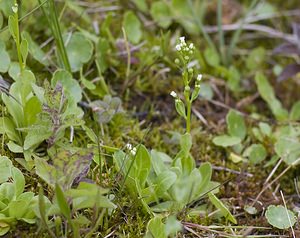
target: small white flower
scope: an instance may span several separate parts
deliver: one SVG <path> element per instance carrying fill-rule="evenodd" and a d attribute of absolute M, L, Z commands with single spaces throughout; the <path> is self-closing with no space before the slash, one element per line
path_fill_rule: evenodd
<path fill-rule="evenodd" d="M 18 11 L 18 4 L 17 3 L 12 6 L 12 11 L 15 13 L 19 12 Z"/>
<path fill-rule="evenodd" d="M 194 49 L 194 44 L 192 43 L 190 43 L 189 47 L 190 49 Z"/>
<path fill-rule="evenodd" d="M 197 79 L 197 81 L 201 81 L 202 79 L 202 74 L 198 74 Z"/>
<path fill-rule="evenodd" d="M 132 144 L 128 143 L 125 145 L 125 146 L 132 155 L 135 156 L 135 155 L 137 151 L 136 147 L 133 147 Z"/>
<path fill-rule="evenodd" d="M 178 39 L 183 43 L 185 43 L 185 37 L 183 36 Z"/>
<path fill-rule="evenodd" d="M 134 149 L 133 147 L 131 151 L 130 149 L 130 153 L 134 156 L 135 156 L 137 151 L 136 147 L 134 147 Z"/>
<path fill-rule="evenodd" d="M 181 45 L 179 43 L 177 46 L 176 44 L 176 49 L 177 51 L 181 51 Z"/>
<path fill-rule="evenodd" d="M 128 143 L 125 145 L 126 148 L 131 151 L 133 149 L 132 144 Z"/>
<path fill-rule="evenodd" d="M 176 92 L 174 91 L 173 90 L 170 94 L 172 97 L 177 98 L 178 97 Z"/>

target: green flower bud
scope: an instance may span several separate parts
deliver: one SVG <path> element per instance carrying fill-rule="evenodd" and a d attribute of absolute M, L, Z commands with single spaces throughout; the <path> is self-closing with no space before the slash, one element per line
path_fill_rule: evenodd
<path fill-rule="evenodd" d="M 186 119 L 186 111 L 184 103 L 179 99 L 179 98 L 175 100 L 175 106 L 177 113 L 185 119 Z"/>

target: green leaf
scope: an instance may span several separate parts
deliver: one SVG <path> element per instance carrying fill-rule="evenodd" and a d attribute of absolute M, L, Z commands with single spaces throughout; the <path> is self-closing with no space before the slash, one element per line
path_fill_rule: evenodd
<path fill-rule="evenodd" d="M 272 129 L 269 124 L 262 122 L 260 122 L 259 125 L 260 131 L 266 136 L 270 137 L 272 132 Z"/>
<path fill-rule="evenodd" d="M 0 117 L 0 133 L 2 134 L 6 134 L 10 140 L 20 143 L 21 143 L 21 140 L 19 132 L 16 130 L 16 126 L 12 120 L 10 118 L 6 117 Z"/>
<path fill-rule="evenodd" d="M 184 207 L 195 199 L 198 199 L 201 195 L 198 188 L 199 186 L 199 181 L 201 181 L 201 176 L 200 171 L 196 168 L 195 168 L 187 175 L 183 175 L 179 177 L 178 178 L 171 188 L 169 192 L 173 200 L 174 200 L 179 204 L 176 208 L 177 211 L 181 210 Z"/>
<path fill-rule="evenodd" d="M 151 150 L 151 160 L 152 166 L 156 174 L 157 175 L 158 175 L 168 169 L 167 165 L 166 165 L 167 163 L 171 164 L 172 163 L 172 159 L 166 154 L 162 152 L 159 152 L 155 150 Z"/>
<path fill-rule="evenodd" d="M 213 67 L 218 67 L 220 64 L 220 58 L 218 52 L 217 53 L 214 49 L 210 48 L 206 48 L 204 52 L 204 55 L 205 59 L 208 64 L 209 65 Z"/>
<path fill-rule="evenodd" d="M 104 100 L 97 100 L 90 103 L 91 108 L 95 108 L 95 114 L 100 124 L 101 123 L 107 123 L 111 121 L 114 116 L 118 113 L 120 113 L 123 111 L 122 107 L 122 103 L 121 99 L 117 97 L 113 97 L 110 95 L 105 95 L 103 99 Z"/>
<path fill-rule="evenodd" d="M 147 11 L 148 7 L 147 9 L 147 4 L 146 0 L 130 0 L 135 3 L 139 10 L 140 9 L 142 11 Z"/>
<path fill-rule="evenodd" d="M 71 210 L 68 203 L 66 198 L 62 190 L 58 184 L 56 184 L 55 189 L 55 194 L 57 201 L 59 207 L 61 212 L 67 219 L 71 219 Z"/>
<path fill-rule="evenodd" d="M 128 38 L 131 43 L 136 44 L 141 40 L 142 36 L 141 24 L 139 20 L 136 16 L 132 11 L 127 11 L 124 16 L 123 24 L 126 34 Z"/>
<path fill-rule="evenodd" d="M 64 92 L 68 97 L 68 99 L 72 101 L 73 104 L 77 104 L 82 98 L 82 92 L 81 88 L 79 84 L 72 76 L 68 71 L 64 70 L 57 70 L 53 75 L 51 82 L 51 85 L 54 89 L 57 84 L 59 81 L 62 85 L 64 90 Z"/>
<path fill-rule="evenodd" d="M 47 226 L 48 218 L 46 214 L 46 205 L 43 193 L 43 188 L 41 187 L 39 188 L 38 201 L 38 212 L 37 216 L 42 220 L 43 224 L 43 225 Z"/>
<path fill-rule="evenodd" d="M 38 124 L 36 127 L 34 126 L 30 129 L 25 138 L 23 147 L 25 151 L 29 150 L 30 149 L 34 149 L 47 139 L 49 139 L 53 133 L 51 129 L 50 125 L 42 125 L 38 126 Z"/>
<path fill-rule="evenodd" d="M 192 145 L 192 138 L 190 134 L 189 133 L 185 133 L 187 134 L 182 135 L 180 139 L 180 147 L 183 152 L 186 157 L 189 153 L 191 149 Z"/>
<path fill-rule="evenodd" d="M 237 68 L 236 68 L 232 65 L 231 65 L 228 72 L 227 77 L 228 82 L 228 86 L 232 91 L 237 92 L 241 90 L 240 84 L 241 80 L 241 76 L 240 73 Z"/>
<path fill-rule="evenodd" d="M 25 218 L 24 217 L 29 207 L 31 201 L 34 195 L 33 193 L 23 193 L 21 198 L 21 196 L 16 200 L 10 202 L 8 207 L 9 211 L 9 216 L 14 217 L 17 219 Z"/>
<path fill-rule="evenodd" d="M 1 61 L 0 66 L 0 72 L 2 73 L 6 73 L 8 71 L 11 61 L 9 55 L 6 50 L 5 48 L 5 44 L 4 42 L 0 40 L 0 57 Z M 0 28 L 1 30 L 1 26 Z"/>
<path fill-rule="evenodd" d="M 101 74 L 105 72 L 108 67 L 108 55 L 110 48 L 109 42 L 106 38 L 102 38 L 100 37 L 96 46 L 96 62 L 98 63 L 100 72 Z"/>
<path fill-rule="evenodd" d="M 0 156 L 0 184 L 4 183 L 5 182 L 9 179 L 10 176 L 11 178 L 11 169 L 13 166 L 11 160 L 10 160 L 5 156 Z"/>
<path fill-rule="evenodd" d="M 235 218 L 230 212 L 227 207 L 223 204 L 223 202 L 218 199 L 213 193 L 208 193 L 209 199 L 216 208 L 219 209 L 219 210 L 224 217 L 230 221 L 235 224 L 237 224 L 237 220 Z"/>
<path fill-rule="evenodd" d="M 266 101 L 272 112 L 275 115 L 276 119 L 280 120 L 281 121 L 287 119 L 288 115 L 288 112 L 283 108 L 281 103 L 276 97 L 274 91 L 272 87 L 265 76 L 260 72 L 257 72 L 255 77 L 256 85 L 257 83 L 258 90 L 262 98 Z"/>
<path fill-rule="evenodd" d="M 167 238 L 167 235 L 165 230 L 165 226 L 162 221 L 160 217 L 153 217 L 148 223 L 147 228 L 147 232 L 145 237 L 159 238 Z"/>
<path fill-rule="evenodd" d="M 201 183 L 200 181 L 197 185 L 197 193 L 199 194 L 203 194 L 204 190 L 206 189 L 209 184 L 211 180 L 212 174 L 212 167 L 210 163 L 206 162 L 206 163 L 201 164 L 200 168 L 199 166 L 199 171 L 201 175 Z"/>
<path fill-rule="evenodd" d="M 40 47 L 31 37 L 29 33 L 25 31 L 22 31 L 21 36 L 22 34 L 22 39 L 25 39 L 28 43 L 28 48 L 29 52 L 35 60 L 36 60 L 40 63 L 46 66 L 50 65 L 49 64 L 49 60 L 48 62 L 47 56 Z"/>
<path fill-rule="evenodd" d="M 27 126 L 32 125 L 34 124 L 37 119 L 37 115 L 42 111 L 42 107 L 41 103 L 37 97 L 35 96 L 33 96 L 27 101 L 24 108 L 24 112 L 26 123 Z"/>
<path fill-rule="evenodd" d="M 299 120 L 300 120 L 300 101 L 299 101 L 295 103 L 292 108 L 290 114 L 290 120 L 296 120 L 294 121 Z"/>
<path fill-rule="evenodd" d="M 137 152 L 135 156 L 133 158 L 134 161 L 133 168 L 129 173 L 129 176 L 134 177 L 132 178 L 138 179 L 142 189 L 145 186 L 146 180 L 150 172 L 151 166 L 151 159 L 150 155 L 148 151 L 144 145 L 139 145 L 137 148 Z"/>
<path fill-rule="evenodd" d="M 278 206 L 270 205 L 267 210 L 265 214 L 266 217 L 269 223 L 270 224 L 275 227 L 281 229 L 287 229 L 291 227 L 289 226 L 294 226 L 297 220 L 293 212 L 285 208 L 284 206 L 280 205 Z"/>
<path fill-rule="evenodd" d="M 290 165 L 297 161 L 300 155 L 300 143 L 296 138 L 290 137 L 283 137 L 279 139 L 278 139 L 276 143 L 275 144 L 275 151 L 277 154 L 279 156 L 288 164 Z"/>
<path fill-rule="evenodd" d="M 8 17 L 8 16 L 13 14 L 12 8 L 14 4 L 14 0 L 0 0 L 0 8 L 3 12 L 4 16 Z"/>
<path fill-rule="evenodd" d="M 234 153 L 230 153 L 229 158 L 233 163 L 238 163 L 242 161 L 243 161 L 243 157 L 240 156 Z"/>
<path fill-rule="evenodd" d="M 177 234 L 175 233 L 182 231 L 183 227 L 181 223 L 176 218 L 176 216 L 169 216 L 166 221 L 165 228 L 166 233 L 167 237 L 174 236 Z"/>
<path fill-rule="evenodd" d="M 208 83 L 201 83 L 201 87 L 200 89 L 199 96 L 203 98 L 208 100 L 212 100 L 214 96 L 214 93 L 210 84 Z"/>
<path fill-rule="evenodd" d="M 21 42 L 20 46 L 20 50 L 22 57 L 24 65 L 26 65 L 26 61 L 28 56 L 28 43 L 26 39 L 23 39 Z"/>
<path fill-rule="evenodd" d="M 185 154 L 184 151 L 181 150 L 176 156 L 176 158 L 180 159 L 181 165 L 181 172 L 185 175 L 189 175 L 191 172 L 195 167 L 195 161 L 191 154 Z M 176 161 L 175 162 L 176 164 Z"/>
<path fill-rule="evenodd" d="M 64 41 L 66 45 L 66 49 L 72 72 L 76 72 L 80 70 L 84 64 L 88 62 L 91 58 L 93 53 L 93 45 L 91 41 L 85 37 L 82 33 L 78 32 L 76 32 L 72 34 L 72 35 L 69 40 L 69 35 L 64 35 Z"/>
<path fill-rule="evenodd" d="M 157 178 L 156 182 L 156 186 L 155 191 L 157 197 L 159 197 L 163 196 L 164 193 L 173 185 L 177 178 L 177 176 L 174 172 L 170 171 L 167 170 L 167 171 L 162 172 Z"/>
<path fill-rule="evenodd" d="M 156 205 L 151 207 L 151 210 L 154 212 L 159 213 L 164 212 L 168 212 L 172 210 L 176 204 L 176 202 L 172 201 L 165 201 L 167 202 L 162 202 Z"/>
<path fill-rule="evenodd" d="M 251 71 L 262 67 L 264 62 L 265 62 L 266 54 L 266 50 L 262 47 L 258 47 L 251 51 L 251 52 L 246 61 L 246 67 Z"/>
<path fill-rule="evenodd" d="M 247 133 L 244 119 L 239 113 L 234 110 L 230 110 L 228 114 L 227 115 L 226 119 L 228 130 L 229 135 L 230 135 L 234 137 L 238 137 L 242 140 L 244 139 Z"/>
<path fill-rule="evenodd" d="M 18 23 L 18 18 L 17 20 L 14 16 L 10 15 L 8 20 L 8 24 L 9 30 L 11 34 L 14 39 L 15 40 L 18 35 L 19 31 L 18 33 L 17 27 Z"/>
<path fill-rule="evenodd" d="M 85 176 L 85 172 L 88 172 L 89 167 L 92 160 L 92 153 L 86 150 L 81 149 L 76 152 L 72 152 L 67 150 L 62 149 L 53 156 L 52 160 L 52 164 L 47 163 L 46 159 L 39 158 L 35 158 L 34 163 L 35 161 L 36 171 L 37 175 L 39 176 L 51 186 L 54 187 L 56 183 L 66 191 L 71 187 L 75 179 L 79 179 Z"/>
<path fill-rule="evenodd" d="M 150 11 L 153 18 L 158 25 L 163 28 L 168 28 L 172 22 L 172 17 L 171 12 L 169 7 L 166 2 L 156 1 L 158 2 L 154 2 L 151 6 L 151 10 Z"/>
<path fill-rule="evenodd" d="M 199 29 L 193 18 L 193 14 L 189 5 L 186 1 L 178 0 L 172 0 L 171 7 L 172 14 L 174 19 L 175 20 L 184 28 L 187 33 L 197 35 L 195 34 L 199 34 Z M 203 5 L 203 4 L 199 4 L 200 0 L 196 2 L 192 2 L 194 3 L 192 7 L 196 7 L 194 11 L 200 14 L 196 16 L 202 19 Z M 202 5 L 202 10 L 200 6 L 200 5 Z"/>
<path fill-rule="evenodd" d="M 14 183 L 13 181 L 15 192 L 15 197 L 17 197 L 21 194 L 23 193 L 25 186 L 25 179 L 22 172 L 18 169 L 14 167 L 11 170 L 11 175 L 13 179 Z"/>
<path fill-rule="evenodd" d="M 94 83 L 88 80 L 84 77 L 81 77 L 80 80 L 84 87 L 85 87 L 90 90 L 92 90 L 96 89 L 96 87 Z"/>
<path fill-rule="evenodd" d="M 244 156 L 248 156 L 251 163 L 256 164 L 257 164 L 263 161 L 267 156 L 267 152 L 265 148 L 262 144 L 253 144 L 247 148 L 244 153 Z"/>
<path fill-rule="evenodd" d="M 192 13 L 187 2 L 180 0 L 172 0 L 172 7 L 174 11 L 180 15 L 187 16 L 191 16 Z"/>
<path fill-rule="evenodd" d="M 213 143 L 218 146 L 227 147 L 239 144 L 240 142 L 241 144 L 241 139 L 239 137 L 235 137 L 226 135 L 220 135 L 222 136 L 218 136 L 213 139 Z"/>
<path fill-rule="evenodd" d="M 18 62 L 11 62 L 9 68 L 8 72 L 10 77 L 16 81 L 17 78 L 20 73 L 21 69 L 20 71 L 20 66 Z"/>
<path fill-rule="evenodd" d="M 1 216 L 0 219 L 0 236 L 2 236 L 6 234 L 10 229 L 10 225 L 8 223 L 1 221 Z"/>
<path fill-rule="evenodd" d="M 79 210 L 85 208 L 116 208 L 116 206 L 105 196 L 108 192 L 109 190 L 108 189 L 104 189 L 95 184 L 86 183 L 84 182 L 80 182 L 79 186 L 75 189 L 71 189 L 67 191 L 67 195 L 73 198 L 73 207 L 77 210 Z"/>

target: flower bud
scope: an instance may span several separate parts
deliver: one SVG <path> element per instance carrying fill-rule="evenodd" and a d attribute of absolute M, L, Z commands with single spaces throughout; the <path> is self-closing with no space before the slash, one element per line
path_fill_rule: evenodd
<path fill-rule="evenodd" d="M 200 85 L 196 85 L 196 86 L 193 92 L 191 97 L 191 101 L 193 101 L 198 98 L 200 91 Z"/>
<path fill-rule="evenodd" d="M 186 111 L 184 103 L 179 99 L 179 98 L 175 100 L 175 107 L 178 114 L 184 118 L 186 118 Z"/>

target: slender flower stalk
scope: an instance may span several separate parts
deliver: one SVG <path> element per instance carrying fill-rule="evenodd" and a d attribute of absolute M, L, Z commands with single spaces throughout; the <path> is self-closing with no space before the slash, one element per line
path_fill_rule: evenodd
<path fill-rule="evenodd" d="M 18 0 L 14 0 L 14 5 L 12 7 L 13 14 L 9 17 L 9 25 L 10 31 L 16 44 L 18 58 L 20 69 L 20 71 L 23 71 L 25 68 L 25 64 L 24 64 L 21 52 L 21 45 L 19 27 L 19 16 L 18 12 L 19 8 L 17 1 Z"/>
<path fill-rule="evenodd" d="M 170 94 L 175 100 L 175 104 L 176 110 L 180 116 L 184 118 L 186 122 L 186 132 L 190 134 L 191 128 L 191 117 L 192 105 L 193 101 L 197 99 L 200 91 L 200 83 L 202 78 L 202 74 L 198 74 L 195 81 L 194 89 L 191 91 L 191 83 L 194 77 L 194 69 L 188 66 L 191 61 L 192 57 L 194 53 L 195 47 L 193 43 L 187 44 L 184 37 L 180 37 L 178 43 L 175 48 L 178 53 L 179 58 L 175 59 L 175 63 L 182 66 L 182 77 L 184 85 L 184 101 L 182 101 L 176 92 L 172 91 Z"/>

